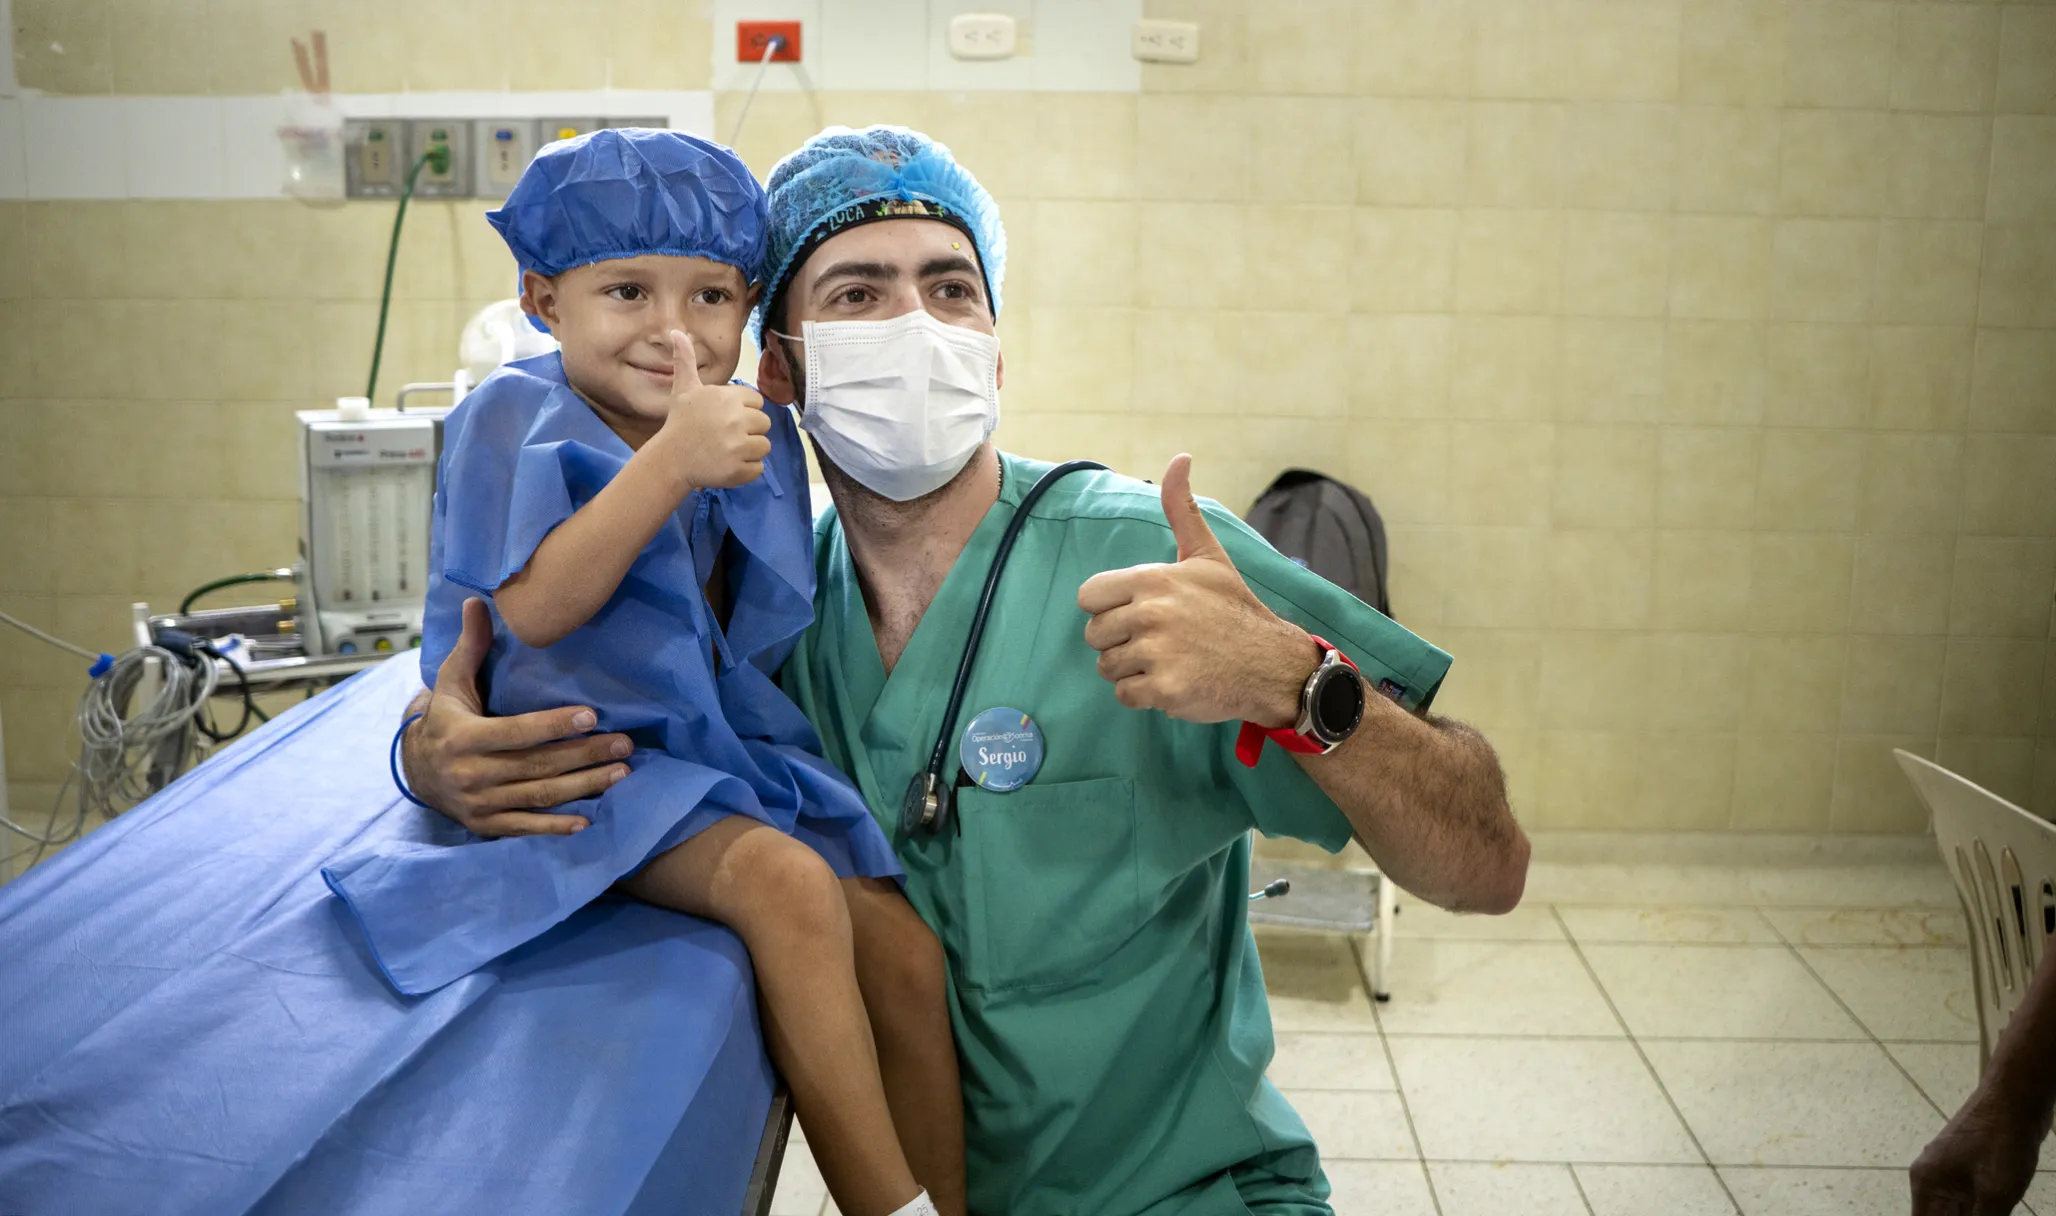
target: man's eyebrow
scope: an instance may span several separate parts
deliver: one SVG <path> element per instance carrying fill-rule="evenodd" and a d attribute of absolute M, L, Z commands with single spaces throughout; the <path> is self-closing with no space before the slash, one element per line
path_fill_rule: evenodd
<path fill-rule="evenodd" d="M 929 278 L 951 273 L 966 273 L 975 277 L 979 276 L 978 266 L 966 256 L 959 254 L 953 254 L 933 258 L 921 265 L 918 271 L 917 278 Z"/>
<path fill-rule="evenodd" d="M 845 261 L 830 264 L 818 275 L 817 283 L 837 278 L 853 278 L 862 280 L 886 282 L 896 280 L 899 276 L 899 268 L 888 263 L 871 261 Z"/>

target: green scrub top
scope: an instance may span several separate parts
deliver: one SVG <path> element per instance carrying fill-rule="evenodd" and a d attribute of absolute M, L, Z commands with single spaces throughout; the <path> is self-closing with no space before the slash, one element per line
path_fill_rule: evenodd
<path fill-rule="evenodd" d="M 1339 850 L 1352 838 L 1350 823 L 1290 756 L 1270 744 L 1253 770 L 1233 759 L 1238 723 L 1198 725 L 1123 707 L 1097 671 L 1076 592 L 1097 572 L 1176 558 L 1157 487 L 1109 472 L 1074 472 L 1038 501 L 1005 570 L 958 722 L 951 723 L 949 780 L 956 778 L 961 732 L 980 711 L 1005 706 L 1028 713 L 1043 731 L 1045 758 L 1032 782 L 1008 794 L 959 788 L 956 831 L 907 837 L 900 830 L 900 803 L 911 779 L 927 765 L 997 538 L 1047 464 L 1003 454 L 1004 488 L 929 606 L 888 680 L 836 513 L 816 521 L 817 619 L 785 670 L 784 685 L 820 732 L 827 758 L 853 777 L 906 867 L 905 893 L 944 946 L 965 1097 L 971 1211 L 987 1216 L 1328 1214 L 1327 1187 L 1309 1131 L 1264 1075 L 1274 1044 L 1259 962 L 1246 919 L 1250 829 Z M 1451 661 L 1443 652 L 1284 556 L 1218 504 L 1202 500 L 1209 521 L 1254 592 L 1277 613 L 1335 644 L 1409 708 L 1426 708 Z"/>

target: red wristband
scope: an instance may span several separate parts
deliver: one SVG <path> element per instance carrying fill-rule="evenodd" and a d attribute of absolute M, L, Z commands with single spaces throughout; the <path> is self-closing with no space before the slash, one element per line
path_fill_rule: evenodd
<path fill-rule="evenodd" d="M 1244 766 L 1253 768 L 1257 765 L 1265 739 L 1269 738 L 1288 752 L 1300 754 L 1321 754 L 1326 750 L 1322 744 L 1303 733 L 1296 726 L 1280 728 L 1265 728 L 1246 720 L 1239 731 L 1235 751 L 1236 757 Z M 1342 662 L 1357 670 L 1356 666 L 1346 655 L 1318 635 L 1308 635 L 1324 655 L 1333 650 Z"/>

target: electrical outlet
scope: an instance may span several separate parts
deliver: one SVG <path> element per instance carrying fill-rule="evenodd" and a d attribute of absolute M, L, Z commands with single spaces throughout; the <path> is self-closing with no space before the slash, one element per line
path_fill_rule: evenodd
<path fill-rule="evenodd" d="M 408 123 L 408 152 L 403 174 L 425 155 L 429 157 L 416 178 L 414 196 L 424 198 L 470 197 L 472 175 L 470 134 L 472 125 L 469 121 L 442 119 L 419 119 Z"/>
<path fill-rule="evenodd" d="M 802 58 L 802 23 L 798 21 L 738 21 L 737 26 L 737 62 L 756 63 L 763 60 L 767 46 L 774 37 L 781 40 L 781 45 L 769 56 L 772 63 L 800 62 Z"/>
<path fill-rule="evenodd" d="M 399 194 L 405 173 L 406 125 L 403 121 L 352 119 L 345 123 L 345 164 L 346 198 L 394 197 Z"/>
<path fill-rule="evenodd" d="M 1156 19 L 1144 19 L 1135 22 L 1132 31 L 1131 51 L 1134 58 L 1141 61 L 1182 64 L 1196 63 L 1199 57 L 1200 29 L 1196 23 Z"/>
<path fill-rule="evenodd" d="M 1017 41 L 1016 19 L 1011 15 L 990 13 L 963 13 L 952 18 L 948 27 L 947 44 L 950 52 L 956 59 L 976 61 L 1008 59 L 1016 53 Z"/>
<path fill-rule="evenodd" d="M 598 120 L 590 118 L 544 118 L 536 122 L 538 147 L 592 132 L 602 125 Z"/>
<path fill-rule="evenodd" d="M 517 120 L 478 120 L 474 125 L 474 145 L 477 151 L 475 179 L 478 197 L 505 198 L 527 166 L 535 151 L 537 123 L 533 120 Z"/>

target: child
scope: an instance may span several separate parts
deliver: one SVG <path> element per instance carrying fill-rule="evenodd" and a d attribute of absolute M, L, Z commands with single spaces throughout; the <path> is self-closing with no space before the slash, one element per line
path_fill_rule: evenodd
<path fill-rule="evenodd" d="M 962 1112 L 937 944 L 897 892 L 874 881 L 901 875 L 892 849 L 856 791 L 820 757 L 817 737 L 772 679 L 812 617 L 813 561 L 804 459 L 791 418 L 730 378 L 762 265 L 766 212 L 763 191 L 729 149 L 669 130 L 605 130 L 544 147 L 491 220 L 522 267 L 523 306 L 560 341 L 561 350 L 498 370 L 449 415 L 436 503 L 422 671 L 430 681 L 456 640 L 467 595 L 488 596 L 496 623 L 487 668 L 490 710 L 503 715 L 576 702 L 594 707 L 601 731 L 624 732 L 637 744 L 625 777 L 600 798 L 561 808 L 588 823 L 574 834 L 411 846 L 343 860 L 323 872 L 363 929 L 383 973 L 402 994 L 421 994 L 465 976 L 614 887 L 651 903 L 726 923 L 749 947 L 761 995 L 765 1033 L 838 1207 L 854 1216 L 963 1210 Z M 857 945 L 911 930 L 915 948 L 871 949 L 860 991 Z M 917 1183 L 893 1119 L 929 1175 Z M 894 1099 L 890 1111 L 879 1057 L 888 1056 Z"/>

